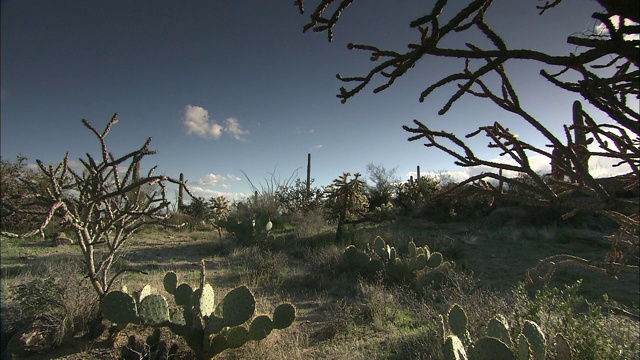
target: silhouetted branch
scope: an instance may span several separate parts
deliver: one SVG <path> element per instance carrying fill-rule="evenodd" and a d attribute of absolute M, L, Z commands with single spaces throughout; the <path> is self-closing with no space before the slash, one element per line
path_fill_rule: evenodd
<path fill-rule="evenodd" d="M 636 104 L 640 94 L 640 50 L 640 27 L 639 23 L 640 3 L 636 0 L 597 0 L 604 9 L 591 15 L 603 25 L 607 32 L 567 36 L 567 43 L 576 46 L 575 52 L 564 55 L 554 55 L 530 49 L 513 48 L 485 22 L 485 13 L 491 9 L 492 0 L 473 0 L 442 24 L 442 15 L 447 9 L 448 0 L 437 0 L 427 14 L 419 17 L 409 24 L 418 31 L 418 41 L 409 43 L 407 52 L 386 50 L 370 44 L 349 44 L 348 49 L 369 52 L 372 61 L 381 61 L 362 76 L 336 76 L 352 88 L 341 87 L 338 96 L 343 103 L 367 87 L 377 78 L 383 78 L 383 84 L 374 87 L 373 92 L 378 93 L 390 87 L 399 78 L 410 72 L 421 58 L 464 59 L 464 68 L 426 86 L 419 96 L 420 101 L 451 84 L 456 84 L 457 88 L 437 113 L 444 114 L 465 94 L 489 100 L 502 109 L 518 116 L 546 138 L 548 145 L 538 147 L 524 141 L 497 122 L 490 126 L 483 126 L 467 135 L 467 139 L 482 134 L 489 138 L 488 147 L 499 150 L 504 162 L 481 158 L 460 138 L 448 132 L 432 130 L 419 120 L 414 120 L 415 127 L 402 126 L 410 134 L 409 141 L 425 140 L 425 146 L 437 148 L 453 157 L 455 164 L 465 167 L 484 166 L 500 173 L 485 172 L 462 182 L 459 187 L 468 185 L 485 194 L 505 196 L 518 201 L 543 206 L 566 207 L 570 211 L 564 215 L 568 217 L 580 211 L 594 211 L 609 216 L 620 224 L 622 232 L 612 239 L 612 252 L 629 238 L 623 234 L 628 227 L 637 233 L 638 218 L 628 214 L 637 213 L 638 199 L 618 199 L 589 173 L 588 160 L 593 155 L 619 160 L 616 166 L 625 165 L 631 169 L 630 175 L 621 178 L 628 190 L 637 190 L 640 185 L 640 115 Z M 539 74 L 551 84 L 561 89 L 577 94 L 604 114 L 610 122 L 598 123 L 582 109 L 580 102 L 575 102 L 573 124 L 563 127 L 565 139 L 560 139 L 524 109 L 505 70 L 505 64 L 515 60 L 527 60 L 558 69 L 551 71 L 542 68 Z M 322 0 L 304 30 L 328 31 L 330 41 L 340 16 L 354 1 Z M 614 261 L 600 263 L 564 255 L 542 260 L 539 267 L 550 266 L 548 277 L 556 268 L 571 264 L 611 272 L 610 267 L 637 271 L 637 267 Z M 489 50 L 470 43 L 463 43 L 457 47 L 449 40 L 446 47 L 440 45 L 455 33 L 455 42 L 464 31 L 478 31 L 490 44 Z M 550 176 L 537 174 L 530 165 L 531 155 L 540 155 L 549 159 L 554 173 Z M 507 194 L 492 185 L 491 180 L 513 185 L 526 192 L 527 196 Z M 502 174 L 502 170 L 525 174 L 532 180 L 530 184 Z M 553 0 L 537 6 L 541 14 L 561 4 L 563 0 Z M 490 74 L 497 75 L 501 82 L 495 90 L 485 78 Z M 630 239 L 630 250 L 637 258 L 638 239 Z M 321 15 L 337 2 L 337 8 L 330 19 Z M 297 4 L 302 13 L 304 0 L 297 0 Z M 592 143 L 600 149 L 588 147 Z M 615 25 L 614 16 L 620 17 Z"/>

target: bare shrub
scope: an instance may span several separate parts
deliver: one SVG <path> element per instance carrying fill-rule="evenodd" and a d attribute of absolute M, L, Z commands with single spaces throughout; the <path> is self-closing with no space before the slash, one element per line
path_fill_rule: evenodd
<path fill-rule="evenodd" d="M 57 260 L 45 260 L 18 277 L 21 283 L 14 285 L 6 285 L 10 295 L 3 307 L 3 313 L 10 313 L 13 317 L 2 319 L 12 324 L 14 330 L 23 325 L 32 323 L 37 320 L 46 325 L 47 333 L 51 346 L 59 346 L 68 339 L 76 335 L 87 334 L 93 330 L 92 325 L 98 314 L 97 297 L 90 283 L 82 274 L 82 265 L 77 258 L 65 258 Z"/>

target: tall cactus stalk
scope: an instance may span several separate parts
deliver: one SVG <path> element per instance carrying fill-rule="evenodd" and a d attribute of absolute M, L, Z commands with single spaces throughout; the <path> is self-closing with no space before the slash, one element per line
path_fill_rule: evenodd
<path fill-rule="evenodd" d="M 418 164 L 417 169 L 417 178 L 415 179 L 419 180 L 421 178 L 421 174 L 420 167 Z"/>
<path fill-rule="evenodd" d="M 573 104 L 573 122 L 574 140 L 575 144 L 574 151 L 576 153 L 578 160 L 578 164 L 576 164 L 576 168 L 577 172 L 583 172 L 588 173 L 589 169 L 588 166 L 589 156 L 587 148 L 587 139 L 586 134 L 583 130 L 584 126 L 584 119 L 581 102 L 576 100 Z"/>
<path fill-rule="evenodd" d="M 311 195 L 311 153 L 308 153 L 307 170 L 306 189 L 306 199 L 307 203 L 309 202 Z"/>
<path fill-rule="evenodd" d="M 551 175 L 554 180 L 559 181 L 564 181 L 564 173 L 562 169 L 563 159 L 563 154 L 561 150 L 555 147 L 552 152 L 551 171 Z"/>
<path fill-rule="evenodd" d="M 178 210 L 180 213 L 184 207 L 184 174 L 180 172 L 179 180 L 180 182 L 178 196 Z"/>

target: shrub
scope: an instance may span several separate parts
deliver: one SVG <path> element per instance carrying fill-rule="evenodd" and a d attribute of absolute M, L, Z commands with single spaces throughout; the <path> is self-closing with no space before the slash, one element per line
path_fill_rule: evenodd
<path fill-rule="evenodd" d="M 520 322 L 524 319 L 530 319 L 538 323 L 549 332 L 557 332 L 562 333 L 573 347 L 576 358 L 583 359 L 606 359 L 619 358 L 623 354 L 623 358 L 638 358 L 640 350 L 637 346 L 638 336 L 638 323 L 630 319 L 617 318 L 603 314 L 602 306 L 587 301 L 579 292 L 581 280 L 572 285 L 566 285 L 564 289 L 546 287 L 536 291 L 533 297 L 527 296 L 527 291 L 522 283 L 514 290 L 514 295 L 521 307 L 521 311 L 518 316 Z M 605 294 L 604 300 L 605 304 L 609 301 Z M 622 338 L 613 338 L 614 333 L 616 337 Z M 612 331 L 613 327 L 617 331 Z"/>
<path fill-rule="evenodd" d="M 366 194 L 369 204 L 369 210 L 372 211 L 378 207 L 382 207 L 392 202 L 394 198 L 395 194 L 394 184 L 399 183 L 400 179 L 396 175 L 397 168 L 389 169 L 384 168 L 381 164 L 377 165 L 370 163 L 367 166 L 367 171 L 369 178 L 373 184 L 366 184 L 365 188 Z"/>
<path fill-rule="evenodd" d="M 59 261 L 47 261 L 41 266 L 34 270 L 39 275 L 14 287 L 7 288 L 11 294 L 3 305 L 2 314 L 11 314 L 12 318 L 4 318 L 3 322 L 8 322 L 7 330 L 16 330 L 20 327 L 37 321 L 46 325 L 47 331 L 45 337 L 52 346 L 59 346 L 70 337 L 79 334 L 90 334 L 94 331 L 92 327 L 98 313 L 97 297 L 90 284 L 83 276 L 79 262 L 73 259 L 64 259 Z"/>
<path fill-rule="evenodd" d="M 282 184 L 277 189 L 275 193 L 276 199 L 285 214 L 290 214 L 298 212 L 303 212 L 312 211 L 321 207 L 323 198 L 323 190 L 320 188 L 310 186 L 310 190 L 307 194 L 307 183 L 297 178 L 293 185 Z M 313 183 L 313 178 L 310 183 Z"/>
<path fill-rule="evenodd" d="M 41 215 L 32 213 L 28 214 L 22 212 L 32 200 L 20 198 L 20 195 L 29 193 L 32 189 L 39 192 L 45 191 L 47 184 L 46 179 L 42 174 L 30 169 L 27 165 L 28 158 L 18 155 L 14 163 L 4 159 L 0 159 L 0 194 L 1 198 L 0 205 L 0 229 L 2 232 L 19 234 L 28 232 L 39 226 L 41 222 Z M 54 225 L 46 233 L 51 234 L 60 231 L 59 223 L 56 221 Z M 37 207 L 36 211 L 46 213 L 48 209 L 44 207 Z"/>

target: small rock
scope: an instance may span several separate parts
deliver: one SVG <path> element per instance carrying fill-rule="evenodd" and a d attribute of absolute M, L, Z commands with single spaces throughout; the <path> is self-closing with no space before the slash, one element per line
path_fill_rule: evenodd
<path fill-rule="evenodd" d="M 37 319 L 31 324 L 23 328 L 14 334 L 8 343 L 5 351 L 2 355 L 2 358 L 12 358 L 12 356 L 21 356 L 29 353 L 42 351 L 52 347 L 51 335 L 50 332 L 51 326 L 47 324 L 45 320 Z"/>
<path fill-rule="evenodd" d="M 53 246 L 55 246 L 72 245 L 74 241 L 67 237 L 66 236 L 64 232 L 58 232 L 55 236 L 54 240 L 53 241 Z"/>

